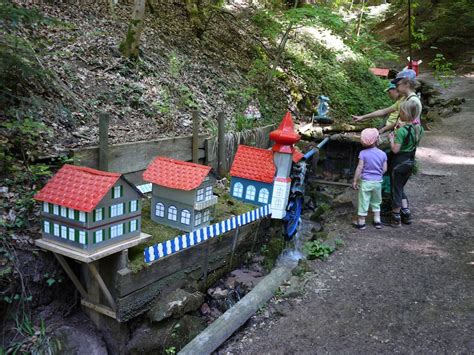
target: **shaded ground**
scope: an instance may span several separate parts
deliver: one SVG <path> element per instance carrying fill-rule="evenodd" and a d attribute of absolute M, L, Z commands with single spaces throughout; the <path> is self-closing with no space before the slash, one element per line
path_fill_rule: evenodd
<path fill-rule="evenodd" d="M 467 100 L 461 113 L 446 119 L 425 135 L 422 145 L 417 155 L 421 165 L 421 172 L 409 181 L 408 191 L 415 219 L 413 225 L 395 229 L 387 227 L 381 231 L 370 228 L 365 231 L 351 231 L 344 239 L 346 246 L 334 254 L 325 262 L 316 261 L 311 264 L 313 271 L 302 298 L 272 300 L 266 311 L 255 316 L 220 349 L 219 353 L 245 354 L 268 353 L 282 354 L 305 353 L 384 353 L 389 352 L 412 353 L 470 353 L 474 347 L 474 303 L 472 295 L 474 290 L 474 190 L 472 186 L 474 170 L 474 148 L 472 142 L 474 131 L 472 119 L 474 112 L 474 76 L 466 76 L 456 80 L 448 95 L 463 97 Z"/>

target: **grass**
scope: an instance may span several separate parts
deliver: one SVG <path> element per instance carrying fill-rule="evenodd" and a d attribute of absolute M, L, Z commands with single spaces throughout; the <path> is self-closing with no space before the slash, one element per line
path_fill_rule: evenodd
<path fill-rule="evenodd" d="M 157 223 L 151 220 L 150 214 L 151 204 L 151 200 L 147 198 L 143 200 L 142 211 L 142 232 L 149 234 L 153 237 L 146 243 L 129 249 L 129 267 L 133 273 L 139 272 L 145 265 L 143 252 L 145 248 L 174 238 L 185 233 L 177 229 Z M 258 207 L 230 198 L 227 188 L 215 188 L 214 193 L 219 197 L 218 202 L 215 207 L 214 218 L 210 223 L 215 223 L 226 219 L 232 216 L 242 214 Z"/>

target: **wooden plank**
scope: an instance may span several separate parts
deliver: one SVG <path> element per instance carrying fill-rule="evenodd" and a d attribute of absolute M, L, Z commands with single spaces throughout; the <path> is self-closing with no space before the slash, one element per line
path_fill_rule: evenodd
<path fill-rule="evenodd" d="M 116 312 L 115 312 L 107 306 L 98 304 L 82 299 L 81 301 L 81 305 L 82 305 L 101 314 L 105 315 L 114 319 L 116 319 Z"/>
<path fill-rule="evenodd" d="M 109 153 L 108 133 L 109 129 L 109 114 L 105 112 L 101 112 L 99 119 L 99 169 L 103 171 L 108 171 Z"/>
<path fill-rule="evenodd" d="M 218 125 L 218 174 L 222 179 L 226 174 L 226 169 L 225 165 L 226 159 L 226 154 L 225 123 L 225 117 L 223 112 L 219 112 L 217 117 Z"/>
<path fill-rule="evenodd" d="M 131 270 L 127 269 L 119 270 L 118 272 L 116 285 L 118 296 L 123 297 L 137 290 L 178 271 L 188 268 L 194 265 L 201 267 L 202 263 L 202 257 L 205 253 L 206 243 L 202 243 L 198 245 L 178 252 L 166 257 L 159 259 L 139 272 L 134 274 Z M 228 233 L 212 239 L 209 242 L 209 255 L 211 260 L 217 251 L 224 249 L 229 254 L 233 239 L 234 231 L 229 231 Z M 257 222 L 253 222 L 240 228 L 241 239 L 248 235 L 252 229 L 252 226 Z M 271 218 L 266 218 L 262 220 L 262 228 L 268 227 L 271 223 Z"/>
<path fill-rule="evenodd" d="M 112 145 L 109 146 L 109 171 L 124 173 L 134 172 L 146 169 L 149 164 L 156 156 L 160 155 L 180 160 L 187 161 L 192 160 L 192 136 L 187 136 L 183 137 L 179 137 L 163 138 L 149 141 L 135 142 Z M 95 168 L 99 167 L 99 147 L 92 147 L 73 150 L 74 162 L 79 165 Z M 205 135 L 200 135 L 198 140 L 199 150 L 199 159 L 205 159 L 204 141 L 208 137 Z"/>
<path fill-rule="evenodd" d="M 121 243 L 109 245 L 103 248 L 90 252 L 79 249 L 75 249 L 71 247 L 52 240 L 42 238 L 34 241 L 36 245 L 42 248 L 67 257 L 86 263 L 90 263 L 105 257 L 119 252 L 150 240 L 151 236 L 142 232 L 141 234 L 135 237 L 121 241 Z"/>
<path fill-rule="evenodd" d="M 312 182 L 324 185 L 330 185 L 347 187 L 353 186 L 349 183 L 339 182 L 323 180 L 319 179 L 315 179 L 310 181 Z"/>
<path fill-rule="evenodd" d="M 87 264 L 89 269 L 91 273 L 98 283 L 99 286 L 102 292 L 103 293 L 112 309 L 115 310 L 116 308 L 115 301 L 105 283 L 99 273 L 94 263 L 90 263 L 88 264 Z"/>
<path fill-rule="evenodd" d="M 83 298 L 87 298 L 87 291 L 86 291 L 81 283 L 68 263 L 61 254 L 53 253 L 53 254 L 57 259 L 75 286 L 76 287 Z"/>
<path fill-rule="evenodd" d="M 199 159 L 199 127 L 200 123 L 199 114 L 197 110 L 193 110 L 192 115 L 193 128 L 192 141 L 192 159 L 193 163 L 197 164 Z"/>

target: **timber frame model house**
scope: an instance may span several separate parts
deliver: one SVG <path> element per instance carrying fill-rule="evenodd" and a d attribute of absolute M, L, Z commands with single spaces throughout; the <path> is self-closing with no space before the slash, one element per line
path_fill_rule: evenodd
<path fill-rule="evenodd" d="M 233 198 L 255 205 L 262 206 L 270 204 L 272 200 L 274 181 L 276 170 L 274 162 L 274 152 L 270 150 L 243 145 L 239 145 L 230 171 L 231 181 L 230 193 Z M 298 162 L 303 157 L 302 153 L 295 149 L 293 153 L 293 162 Z"/>
<path fill-rule="evenodd" d="M 189 232 L 209 225 L 213 215 L 214 209 L 218 199 L 213 193 L 213 187 L 216 180 L 211 171 L 211 167 L 158 156 L 152 161 L 143 175 L 144 180 L 152 183 L 151 219 L 157 223 L 171 226 L 180 230 Z"/>
<path fill-rule="evenodd" d="M 131 184 L 118 173 L 105 172 L 90 168 L 65 164 L 33 198 L 42 202 L 42 234 L 43 238 L 77 248 L 90 251 L 140 235 L 141 231 L 141 199 L 143 195 Z"/>

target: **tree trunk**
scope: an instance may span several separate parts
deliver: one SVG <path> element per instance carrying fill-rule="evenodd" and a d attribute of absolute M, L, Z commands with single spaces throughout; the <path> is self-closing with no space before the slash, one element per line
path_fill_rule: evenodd
<path fill-rule="evenodd" d="M 357 36 L 358 38 L 360 34 L 361 24 L 362 26 L 362 21 L 364 12 L 365 0 L 362 0 L 362 7 L 359 20 L 357 28 Z"/>
<path fill-rule="evenodd" d="M 139 51 L 140 37 L 143 29 L 144 23 L 145 12 L 146 4 L 146 0 L 135 0 L 134 3 L 132 18 L 125 38 L 120 45 L 119 49 L 122 54 L 126 57 L 136 59 L 139 55 Z"/>

